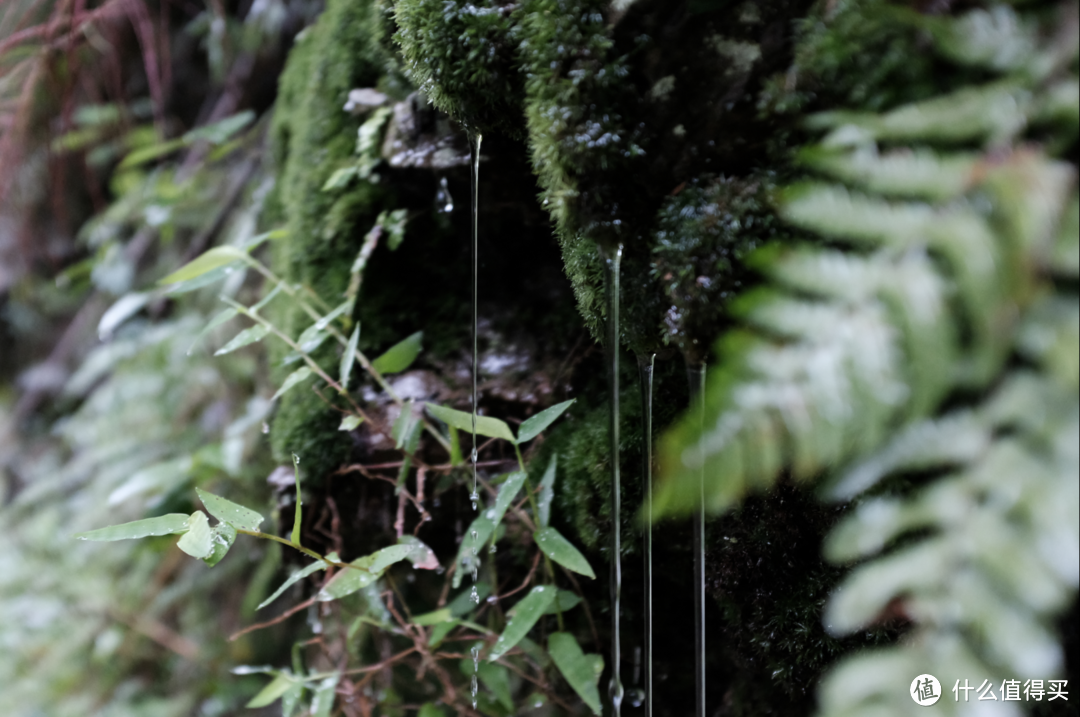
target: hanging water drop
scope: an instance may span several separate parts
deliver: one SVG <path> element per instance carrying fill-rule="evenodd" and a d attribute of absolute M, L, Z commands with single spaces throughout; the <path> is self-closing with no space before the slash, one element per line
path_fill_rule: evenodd
<path fill-rule="evenodd" d="M 476 491 L 470 494 L 470 499 L 472 506 L 472 510 L 477 511 L 478 509 L 479 495 Z"/>
<path fill-rule="evenodd" d="M 471 575 L 472 580 L 475 584 L 478 578 L 478 568 L 475 563 L 472 568 Z"/>
<path fill-rule="evenodd" d="M 474 645 L 471 649 L 471 655 L 473 659 L 474 667 L 474 671 L 478 671 L 480 649 L 479 645 Z"/>
<path fill-rule="evenodd" d="M 445 214 L 450 214 L 454 209 L 454 205 L 452 196 L 449 191 L 447 178 L 444 175 L 440 180 L 439 188 L 437 191 L 435 200 L 437 212 Z"/>
<path fill-rule="evenodd" d="M 470 595 L 470 600 L 475 604 L 479 604 L 480 598 L 478 591 L 475 585 L 472 588 Z"/>
<path fill-rule="evenodd" d="M 497 552 L 496 544 L 492 544 L 489 549 L 489 554 L 493 554 Z"/>
<path fill-rule="evenodd" d="M 473 674 L 471 680 L 471 684 L 472 706 L 474 710 L 477 706 L 478 682 L 477 674 Z"/>

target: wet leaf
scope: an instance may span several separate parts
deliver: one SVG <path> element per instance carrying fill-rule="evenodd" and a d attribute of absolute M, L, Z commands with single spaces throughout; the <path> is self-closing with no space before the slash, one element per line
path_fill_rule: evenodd
<path fill-rule="evenodd" d="M 398 373 L 407 369 L 413 362 L 419 354 L 422 348 L 423 331 L 411 335 L 386 351 L 372 362 L 372 367 L 382 374 Z"/>
<path fill-rule="evenodd" d="M 536 437 L 556 420 L 573 404 L 576 399 L 571 399 L 548 408 L 524 421 L 519 427 L 517 443 L 524 443 Z"/>
<path fill-rule="evenodd" d="M 560 589 L 555 600 L 553 600 L 551 605 L 544 614 L 555 614 L 568 611 L 579 605 L 583 599 L 572 591 Z"/>
<path fill-rule="evenodd" d="M 541 527 L 547 527 L 550 520 L 551 504 L 554 497 L 554 493 L 553 488 L 556 476 L 557 461 L 558 455 L 553 453 L 541 481 L 538 500 L 539 523 Z"/>
<path fill-rule="evenodd" d="M 354 593 L 372 584 L 394 563 L 407 559 L 413 548 L 409 545 L 393 545 L 351 562 L 356 568 L 342 569 L 318 594 L 317 601 L 331 601 Z"/>
<path fill-rule="evenodd" d="M 146 292 L 132 292 L 125 295 L 115 302 L 102 316 L 98 325 L 98 335 L 100 340 L 104 341 L 110 338 L 115 330 L 127 320 L 136 314 L 152 300 L 153 294 Z"/>
<path fill-rule="evenodd" d="M 238 529 L 253 531 L 257 531 L 264 518 L 257 512 L 224 498 L 200 489 L 196 488 L 197 493 L 210 515 L 221 521 L 229 524 Z"/>
<path fill-rule="evenodd" d="M 180 269 L 159 280 L 158 285 L 168 285 L 188 281 L 217 268 L 222 267 L 235 261 L 248 259 L 248 253 L 231 246 L 221 246 L 210 249 Z"/>
<path fill-rule="evenodd" d="M 341 359 L 340 368 L 340 378 L 339 382 L 343 391 L 347 391 L 350 376 L 356 360 L 355 354 L 360 334 L 360 324 L 358 323 L 354 328 L 351 334 Z"/>
<path fill-rule="evenodd" d="M 212 541 L 213 547 L 211 554 L 201 559 L 210 567 L 213 567 L 223 559 L 235 541 L 237 534 L 236 528 L 227 523 L 219 523 L 212 528 Z"/>
<path fill-rule="evenodd" d="M 495 523 L 485 514 L 478 517 L 471 523 L 461 542 L 456 560 L 456 569 L 452 579 L 452 585 L 455 589 L 459 587 L 463 576 L 467 570 L 466 566 L 471 566 L 473 561 L 479 562 L 479 556 L 472 555 L 472 549 L 480 549 L 494 533 Z M 474 531 L 477 535 L 474 541 L 472 536 Z"/>
<path fill-rule="evenodd" d="M 472 414 L 433 404 L 427 402 L 426 406 L 429 413 L 445 423 L 459 430 L 472 434 Z M 476 416 L 476 434 L 508 440 L 513 443 L 515 439 L 509 427 L 505 422 L 495 418 L 484 416 Z"/>
<path fill-rule="evenodd" d="M 601 714 L 601 704 L 597 684 L 601 673 L 595 669 L 593 657 L 585 655 L 573 635 L 563 632 L 556 632 L 549 636 L 549 654 L 564 677 L 585 703 L 596 715 Z"/>
<path fill-rule="evenodd" d="M 485 516 L 497 526 L 527 480 L 527 474 L 523 471 L 517 471 L 509 474 L 506 480 L 499 488 L 494 507 L 485 511 Z"/>
<path fill-rule="evenodd" d="M 200 140 L 204 140 L 213 144 L 221 144 L 227 141 L 251 123 L 255 118 L 255 113 L 250 110 L 245 110 L 207 125 L 201 126 L 186 133 L 183 137 L 184 142 L 189 143 Z"/>
<path fill-rule="evenodd" d="M 302 569 L 294 572 L 290 576 L 277 590 L 258 605 L 256 609 L 261 609 L 274 601 L 290 587 L 297 582 L 321 570 L 325 570 L 329 565 L 322 561 L 316 561 Z"/>
<path fill-rule="evenodd" d="M 534 539 L 540 550 L 552 560 L 568 569 L 591 578 L 595 579 L 595 574 L 586 559 L 576 547 L 566 539 L 554 527 L 546 527 L 534 533 Z"/>
<path fill-rule="evenodd" d="M 488 657 L 489 662 L 493 662 L 510 650 L 525 636 L 545 612 L 555 598 L 557 591 L 553 586 L 535 586 L 529 594 L 515 605 L 513 609 L 513 615 L 494 645 Z"/>
<path fill-rule="evenodd" d="M 312 717 L 329 717 L 335 698 L 335 693 L 336 687 L 340 678 L 340 674 L 335 674 L 322 680 L 316 688 L 312 703 L 311 712 Z"/>
<path fill-rule="evenodd" d="M 224 355 L 255 342 L 261 341 L 264 337 L 270 333 L 270 329 L 261 324 L 257 324 L 242 331 L 238 334 L 224 346 L 216 351 L 214 355 L 217 356 Z"/>
<path fill-rule="evenodd" d="M 247 703 L 246 707 L 250 709 L 264 707 L 271 704 L 280 698 L 296 684 L 292 678 L 291 674 L 286 671 L 282 671 L 277 673 L 273 680 L 268 684 Z"/>
<path fill-rule="evenodd" d="M 214 551 L 214 536 L 209 524 L 206 514 L 201 511 L 196 511 L 187 518 L 188 529 L 177 543 L 177 547 L 194 558 L 201 559 L 209 557 Z"/>
<path fill-rule="evenodd" d="M 408 546 L 412 549 L 408 556 L 415 569 L 436 570 L 441 566 L 434 552 L 427 544 L 415 537 L 410 535 L 403 535 L 398 540 L 399 544 Z"/>
<path fill-rule="evenodd" d="M 306 365 L 290 373 L 281 386 L 271 399 L 272 402 L 277 399 L 286 392 L 311 376 L 313 372 Z"/>
<path fill-rule="evenodd" d="M 482 663 L 479 667 L 479 679 L 493 694 L 498 702 L 508 710 L 513 710 L 514 706 L 511 694 L 509 675 L 507 668 L 501 665 L 489 663 Z"/>
<path fill-rule="evenodd" d="M 294 510 L 294 523 L 291 535 L 291 542 L 295 545 L 300 545 L 302 518 L 302 500 L 301 483 L 299 471 L 299 465 L 300 459 L 298 455 L 293 454 L 295 484 L 296 494 Z"/>
<path fill-rule="evenodd" d="M 430 626 L 435 625 L 449 621 L 453 619 L 450 608 L 446 607 L 432 612 L 413 616 L 412 623 L 421 626 Z"/>
<path fill-rule="evenodd" d="M 351 431 L 357 428 L 362 423 L 363 419 L 362 417 L 352 414 L 344 415 L 338 427 L 338 431 Z"/>
<path fill-rule="evenodd" d="M 100 541 L 113 541 L 185 533 L 188 529 L 188 515 L 175 513 L 102 528 L 75 534 L 73 537 L 81 540 Z"/>
<path fill-rule="evenodd" d="M 304 694 L 305 689 L 303 683 L 294 683 L 282 696 L 282 717 L 292 717 L 295 713 Z"/>

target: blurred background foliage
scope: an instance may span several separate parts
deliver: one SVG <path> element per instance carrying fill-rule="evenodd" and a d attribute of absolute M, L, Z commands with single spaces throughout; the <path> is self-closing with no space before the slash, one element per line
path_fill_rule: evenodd
<path fill-rule="evenodd" d="M 483 406 L 513 424 L 566 397 L 579 399 L 562 423 L 524 453 L 534 482 L 558 465 L 552 520 L 603 574 L 609 523 L 604 376 L 594 339 L 604 321 L 596 243 L 626 242 L 625 357 L 659 352 L 656 422 L 661 429 L 662 509 L 687 511 L 699 464 L 709 475 L 710 715 L 901 715 L 918 710 L 906 689 L 919 672 L 950 680 L 1076 676 L 1079 479 L 1077 465 L 1077 12 L 1075 3 L 698 2 L 459 2 L 7 0 L 0 7 L 0 684 L 10 715 L 237 715 L 268 680 L 236 665 L 289 666 L 294 674 L 377 663 L 404 645 L 378 595 L 364 594 L 337 611 L 312 609 L 232 641 L 297 557 L 252 541 L 211 572 L 162 538 L 104 545 L 73 542 L 71 533 L 196 507 L 196 485 L 258 509 L 287 527 L 294 509 L 279 467 L 296 450 L 307 468 L 305 544 L 353 558 L 395 538 L 397 472 L 352 481 L 339 467 L 399 460 L 402 454 L 368 422 L 340 431 L 344 402 L 304 384 L 271 401 L 296 361 L 281 344 L 211 355 L 242 327 L 218 320 L 222 296 L 249 307 L 268 295 L 263 275 L 235 262 L 168 294 L 154 282 L 214 246 L 257 246 L 253 256 L 330 307 L 351 290 L 362 350 L 374 354 L 423 329 L 425 350 L 413 369 L 382 386 L 358 376 L 346 384 L 380 423 L 408 415 L 399 398 L 467 407 L 467 127 L 486 132 L 481 192 Z M 687 715 L 687 526 L 659 524 L 658 714 Z M 563 684 L 534 644 L 540 683 L 483 671 L 480 714 L 586 714 L 579 687 Z M 338 714 L 438 716 L 435 690 L 406 662 L 356 690 L 336 681 Z M 443 565 L 454 564 L 470 514 L 463 474 L 450 470 L 428 487 L 432 523 L 408 514 Z M 512 588 L 532 578 L 526 524 L 511 516 L 487 581 Z M 467 593 L 448 597 L 442 577 L 397 571 L 398 606 L 468 612 Z M 567 614 L 568 630 L 593 652 L 605 652 L 606 582 L 576 586 L 585 606 Z M 625 379 L 623 475 L 638 471 L 641 409 L 629 370 Z M 682 362 L 710 362 L 704 426 L 688 417 Z M 265 312 L 293 338 L 308 319 L 282 295 Z M 640 626 L 640 588 L 631 565 L 626 596 L 628 630 Z M 446 682 L 467 694 L 471 666 L 462 647 Z M 506 621 L 500 605 L 486 602 L 474 619 L 497 631 Z M 429 466 L 447 461 L 436 442 L 424 437 L 415 456 Z M 323 366 L 339 365 L 333 342 L 309 350 Z M 504 443 L 482 454 L 492 466 L 515 463 Z M 1075 714 L 1074 701 L 1036 706 L 1038 714 Z M 625 516 L 629 558 L 641 532 L 632 514 Z M 309 579 L 287 593 L 296 603 L 319 588 Z M 638 506 L 640 488 L 627 480 L 627 503 Z"/>

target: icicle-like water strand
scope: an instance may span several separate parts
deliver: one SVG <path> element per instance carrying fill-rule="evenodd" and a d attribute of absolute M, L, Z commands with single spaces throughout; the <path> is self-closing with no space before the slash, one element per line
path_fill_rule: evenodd
<path fill-rule="evenodd" d="M 479 364 L 478 347 L 478 207 L 480 154 L 482 138 L 481 132 L 469 132 L 471 155 L 471 204 L 472 256 L 472 345 L 472 447 L 471 456 L 473 485 L 470 497 L 474 511 L 478 510 L 479 504 L 477 469 L 477 435 L 476 431 L 478 404 L 478 368 Z"/>
<path fill-rule="evenodd" d="M 704 571 L 705 567 L 704 542 L 704 466 L 699 470 L 698 485 L 698 506 L 693 517 L 693 557 L 694 573 L 693 580 L 695 633 L 694 654 L 695 694 L 695 717 L 705 717 L 706 712 L 705 679 L 705 584 Z M 700 423 L 699 434 L 703 428 L 704 420 L 703 403 L 699 400 L 704 394 L 706 370 L 705 363 L 687 364 L 691 410 L 697 411 L 697 418 Z"/>
<path fill-rule="evenodd" d="M 644 699 L 645 717 L 653 717 L 653 623 L 652 608 L 653 598 L 652 561 L 652 541 L 653 537 L 652 516 L 652 411 L 655 353 L 637 354 L 642 406 L 643 458 L 642 473 L 642 491 L 644 512 L 647 517 L 647 524 L 643 533 L 644 589 Z"/>
<path fill-rule="evenodd" d="M 607 330 L 606 360 L 609 377 L 610 424 L 609 428 L 611 475 L 611 552 L 610 557 L 612 633 L 611 664 L 612 670 L 609 691 L 612 707 L 611 717 L 620 717 L 623 692 L 621 677 L 620 603 L 621 597 L 621 497 L 619 415 L 619 359 L 620 337 L 619 317 L 620 297 L 620 265 L 623 248 L 620 243 L 613 249 L 601 251 L 605 267 L 605 287 L 607 298 Z"/>

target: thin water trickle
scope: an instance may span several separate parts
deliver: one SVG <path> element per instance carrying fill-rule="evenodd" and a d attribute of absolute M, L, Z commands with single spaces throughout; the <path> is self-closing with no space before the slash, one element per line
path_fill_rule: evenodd
<path fill-rule="evenodd" d="M 695 638 L 694 654 L 695 688 L 695 717 L 705 717 L 706 712 L 705 677 L 705 596 L 704 513 L 704 465 L 699 469 L 698 482 L 699 497 L 693 521 L 694 602 Z M 706 371 L 705 363 L 687 364 L 687 370 L 691 407 L 696 408 L 700 436 L 704 426 L 704 405 L 699 399 L 704 394 Z"/>
<path fill-rule="evenodd" d="M 653 717 L 653 617 L 652 612 L 653 598 L 652 557 L 653 529 L 652 524 L 652 422 L 653 386 L 655 359 L 655 353 L 637 355 L 643 416 L 642 425 L 644 449 L 642 471 L 642 485 L 643 505 L 647 521 L 646 528 L 643 533 L 644 589 L 644 675 L 643 694 L 635 706 L 645 705 L 645 717 Z"/>
<path fill-rule="evenodd" d="M 620 637 L 621 589 L 621 498 L 619 416 L 619 358 L 620 336 L 619 316 L 620 300 L 620 267 L 623 248 L 620 243 L 612 250 L 601 252 L 605 267 L 605 287 L 608 311 L 606 357 L 609 382 L 610 419 L 609 430 L 609 442 L 611 473 L 611 608 L 612 622 L 611 677 L 609 685 L 609 695 L 612 706 L 612 717 L 620 717 L 624 691 L 621 679 L 621 641 Z"/>
<path fill-rule="evenodd" d="M 453 198 L 449 190 L 447 177 L 443 176 L 440 180 L 439 188 L 437 192 L 435 201 L 437 210 L 441 213 L 448 214 L 452 213 L 454 209 L 454 205 Z"/>
<path fill-rule="evenodd" d="M 470 595 L 470 600 L 475 604 L 479 604 L 480 598 L 478 591 L 475 585 L 472 588 Z"/>
<path fill-rule="evenodd" d="M 476 431 L 478 410 L 478 369 L 479 365 L 478 344 L 478 215 L 479 169 L 482 136 L 480 132 L 469 132 L 471 155 L 471 205 L 473 298 L 472 313 L 472 417 L 472 448 L 471 457 L 473 480 L 473 489 L 470 498 L 475 512 L 479 507 L 477 467 L 477 435 Z"/>

